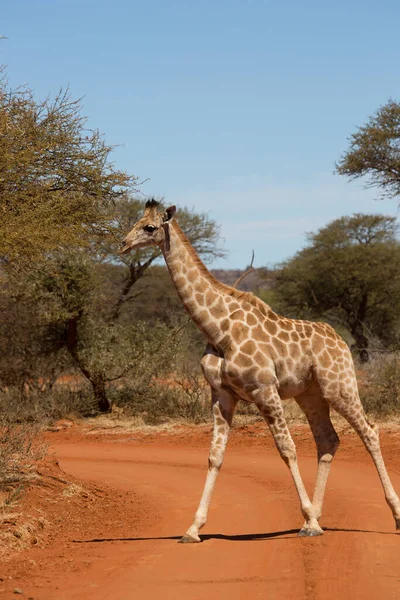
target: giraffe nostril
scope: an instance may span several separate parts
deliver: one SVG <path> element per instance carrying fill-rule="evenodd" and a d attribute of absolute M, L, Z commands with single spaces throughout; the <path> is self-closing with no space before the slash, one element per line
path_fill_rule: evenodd
<path fill-rule="evenodd" d="M 118 251 L 119 254 L 124 254 L 130 251 L 130 246 L 127 241 L 126 239 L 122 241 L 119 246 Z"/>

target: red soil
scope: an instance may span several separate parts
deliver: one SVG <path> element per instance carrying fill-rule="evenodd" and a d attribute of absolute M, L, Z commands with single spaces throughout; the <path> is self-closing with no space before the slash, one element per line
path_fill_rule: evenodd
<path fill-rule="evenodd" d="M 342 445 L 334 462 L 328 485 L 322 526 L 326 528 L 325 534 L 317 538 L 298 538 L 296 532 L 302 523 L 298 500 L 288 471 L 261 424 L 238 428 L 233 431 L 210 511 L 209 520 L 203 531 L 203 544 L 181 545 L 176 543 L 191 522 L 205 480 L 210 427 L 184 427 L 148 435 L 135 432 L 123 435 L 95 435 L 77 427 L 46 434 L 53 451 L 68 479 L 79 478 L 84 491 L 68 496 L 58 487 L 44 498 L 42 488 L 32 488 L 23 501 L 25 510 L 39 505 L 48 523 L 35 544 L 4 564 L 1 570 L 1 597 L 11 598 L 16 587 L 23 592 L 21 597 L 39 600 L 124 600 L 132 598 L 190 600 L 255 598 L 328 600 L 400 598 L 400 534 L 396 534 L 391 514 L 384 500 L 379 480 L 370 458 L 355 435 L 344 430 L 341 435 Z M 314 447 L 307 427 L 292 427 L 299 454 L 300 468 L 310 491 L 314 482 L 316 464 Z M 398 428 L 381 433 L 383 451 L 395 488 L 400 492 L 400 438 Z"/>

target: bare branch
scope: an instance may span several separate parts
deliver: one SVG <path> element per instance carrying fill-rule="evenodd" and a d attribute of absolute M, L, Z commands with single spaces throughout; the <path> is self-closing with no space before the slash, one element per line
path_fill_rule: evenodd
<path fill-rule="evenodd" d="M 252 250 L 252 256 L 250 264 L 247 270 L 237 279 L 233 285 L 234 289 L 235 287 L 236 289 L 240 282 L 252 272 L 256 270 L 254 269 L 253 265 L 254 259 L 255 253 L 254 255 L 254 250 Z"/>

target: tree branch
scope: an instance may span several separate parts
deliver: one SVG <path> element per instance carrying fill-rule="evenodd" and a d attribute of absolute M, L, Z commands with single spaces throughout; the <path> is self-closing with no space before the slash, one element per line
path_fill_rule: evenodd
<path fill-rule="evenodd" d="M 134 284 L 143 276 L 145 272 L 151 265 L 154 260 L 159 257 L 159 252 L 155 251 L 152 255 L 146 262 L 141 265 L 140 263 L 131 263 L 129 266 L 129 273 L 126 279 L 125 284 L 122 289 L 119 297 L 116 303 L 110 319 L 112 321 L 117 320 L 120 314 L 122 306 L 128 299 L 128 296 Z"/>

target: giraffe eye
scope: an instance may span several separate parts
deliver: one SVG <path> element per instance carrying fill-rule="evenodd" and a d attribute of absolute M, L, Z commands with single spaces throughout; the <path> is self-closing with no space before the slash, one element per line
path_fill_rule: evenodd
<path fill-rule="evenodd" d="M 143 227 L 143 230 L 149 233 L 151 233 L 157 229 L 154 225 L 147 225 Z"/>

